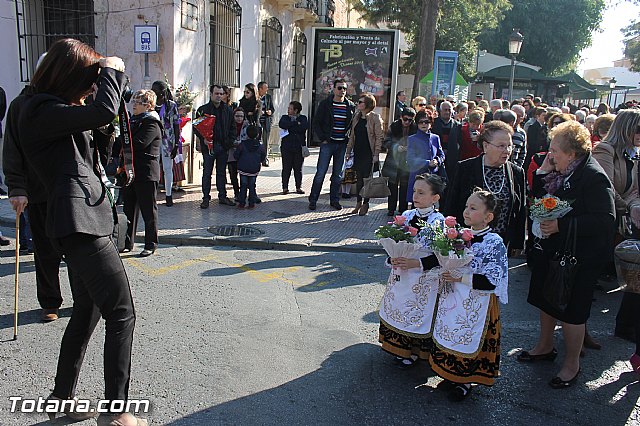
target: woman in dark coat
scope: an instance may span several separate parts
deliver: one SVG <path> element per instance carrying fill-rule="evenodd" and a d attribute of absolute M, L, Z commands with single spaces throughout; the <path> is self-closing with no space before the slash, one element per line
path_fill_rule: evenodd
<path fill-rule="evenodd" d="M 113 210 L 101 179 L 97 160 L 99 146 L 104 146 L 110 138 L 100 130 L 107 127 L 115 117 L 126 80 L 123 60 L 114 57 L 103 58 L 87 45 L 75 39 L 60 39 L 53 44 L 34 74 L 24 107 L 14 125 L 30 169 L 34 170 L 39 184 L 44 186 L 48 195 L 47 204 L 46 233 L 57 252 L 64 257 L 71 274 L 78 278 L 70 281 L 74 298 L 73 312 L 62 339 L 52 399 L 65 400 L 73 398 L 87 345 L 101 316 L 105 319 L 104 368 L 106 401 L 128 400 L 135 313 L 131 292 L 123 264 L 111 239 L 114 227 Z M 100 424 L 147 425 L 128 413 L 101 415 Z M 65 403 L 64 413 L 75 420 L 91 418 L 95 413 L 72 412 Z M 96 81 L 98 86 L 94 102 L 84 106 L 84 98 L 91 94 Z"/>
<path fill-rule="evenodd" d="M 306 132 L 309 127 L 309 123 L 307 117 L 301 114 L 302 106 L 300 102 L 296 101 L 291 101 L 288 107 L 288 114 L 282 116 L 279 122 L 279 127 L 289 132 L 281 141 L 281 151 L 283 167 L 282 172 L 282 182 L 283 194 L 289 194 L 288 186 L 291 173 L 293 170 L 297 194 L 304 194 L 302 187 L 302 169 L 304 158 L 302 150 L 306 145 Z"/>
<path fill-rule="evenodd" d="M 133 114 L 131 121 L 132 142 L 134 150 L 133 162 L 135 173 L 134 182 L 124 189 L 124 212 L 128 219 L 127 236 L 125 246 L 125 251 L 131 251 L 134 245 L 137 226 L 138 213 L 141 212 L 145 225 L 145 242 L 144 249 L 139 256 L 146 257 L 154 253 L 158 243 L 156 191 L 160 177 L 159 159 L 164 126 L 156 110 L 155 112 L 156 96 L 152 90 L 138 90 L 133 97 Z"/>
<path fill-rule="evenodd" d="M 459 223 L 463 223 L 463 213 L 466 201 L 475 188 L 479 187 L 493 193 L 499 201 L 499 210 L 496 215 L 494 230 L 501 236 L 511 255 L 516 251 L 522 249 L 524 245 L 526 212 L 525 207 L 526 198 L 525 193 L 525 176 L 522 168 L 508 161 L 513 147 L 511 136 L 514 130 L 508 125 L 500 121 L 491 121 L 484 124 L 478 140 L 483 149 L 484 153 L 480 156 L 462 161 L 458 163 L 458 169 L 448 190 L 446 204 L 443 210 L 445 214 L 457 217 Z"/>
<path fill-rule="evenodd" d="M 580 353 L 584 339 L 585 325 L 590 313 L 593 292 L 598 276 L 608 260 L 614 233 L 615 215 L 614 196 L 610 180 L 591 155 L 590 135 L 587 129 L 575 121 L 568 121 L 557 126 L 550 132 L 551 142 L 548 155 L 542 165 L 536 172 L 533 183 L 533 195 L 539 198 L 548 193 L 571 203 L 572 209 L 567 215 L 559 219 L 541 222 L 541 231 L 546 238 L 540 240 L 530 253 L 530 264 L 532 271 L 528 302 L 540 309 L 540 334 L 537 344 L 529 351 L 523 351 L 518 356 L 518 361 L 527 362 L 553 360 L 557 356 L 553 336 L 557 320 L 562 322 L 565 346 L 565 357 L 561 370 L 549 383 L 552 388 L 566 388 L 574 382 L 580 371 Z M 575 256 L 577 260 L 577 272 L 567 307 L 563 309 L 548 302 L 544 295 L 545 281 L 549 272 L 551 259 L 556 253 L 565 251 L 565 243 L 571 222 L 575 224 L 576 231 Z"/>
<path fill-rule="evenodd" d="M 250 124 L 257 125 L 259 124 L 259 117 L 261 113 L 261 104 L 258 98 L 257 90 L 256 86 L 252 83 L 245 84 L 244 92 L 244 96 L 240 99 L 239 103 L 239 107 L 245 111 L 246 119 Z"/>

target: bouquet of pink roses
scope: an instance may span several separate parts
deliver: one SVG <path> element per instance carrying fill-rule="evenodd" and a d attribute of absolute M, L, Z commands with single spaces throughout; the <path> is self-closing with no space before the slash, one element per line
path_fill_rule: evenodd
<path fill-rule="evenodd" d="M 419 235 L 422 238 L 430 242 L 430 246 L 437 258 L 443 272 L 449 272 L 452 276 L 462 278 L 462 273 L 458 270 L 472 261 L 473 256 L 470 249 L 473 235 L 470 229 L 461 227 L 457 222 L 456 218 L 452 216 L 447 216 L 442 224 L 441 220 L 422 229 Z"/>
<path fill-rule="evenodd" d="M 416 238 L 419 232 L 417 228 L 410 226 L 407 222 L 406 217 L 399 215 L 394 217 L 394 220 L 386 225 L 380 226 L 373 234 L 378 238 L 380 243 L 391 258 L 405 257 L 406 258 L 421 258 L 424 252 L 424 247 Z"/>

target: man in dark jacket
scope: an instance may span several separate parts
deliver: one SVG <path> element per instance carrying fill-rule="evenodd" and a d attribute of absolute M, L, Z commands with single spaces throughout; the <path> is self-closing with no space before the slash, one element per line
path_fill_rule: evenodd
<path fill-rule="evenodd" d="M 391 193 L 388 198 L 388 216 L 394 216 L 397 206 L 399 214 L 408 209 L 407 193 L 409 176 L 409 172 L 407 162 L 407 138 L 416 133 L 417 129 L 414 119 L 416 113 L 414 109 L 410 108 L 405 108 L 402 112 L 399 119 L 393 122 L 390 126 L 384 141 L 384 147 L 388 150 L 382 170 L 382 175 L 389 178 L 388 182 L 388 186 Z"/>
<path fill-rule="evenodd" d="M 431 129 L 431 133 L 438 135 L 445 155 L 445 168 L 448 180 L 451 181 L 455 174 L 459 157 L 459 148 L 462 137 L 460 123 L 453 119 L 452 114 L 453 107 L 451 103 L 447 101 L 443 101 L 440 105 L 440 114 L 435 120 Z M 441 201 L 441 205 L 444 205 L 444 201 Z"/>
<path fill-rule="evenodd" d="M 260 99 L 262 111 L 259 120 L 262 130 L 262 142 L 265 153 L 269 153 L 269 140 L 271 131 L 273 116 L 275 110 L 272 97 L 268 92 L 269 87 L 266 81 L 260 81 L 257 86 L 258 90 L 258 95 Z M 269 165 L 266 156 L 263 164 L 266 168 Z"/>
<path fill-rule="evenodd" d="M 545 123 L 544 119 L 547 113 L 546 108 L 540 107 L 535 107 L 533 114 L 534 122 L 529 127 L 526 132 L 527 148 L 527 155 L 524 164 L 524 170 L 528 170 L 529 165 L 531 161 L 531 157 L 535 154 L 540 152 L 547 151 L 548 145 L 547 147 L 546 135 L 544 129 Z"/>
<path fill-rule="evenodd" d="M 198 108 L 196 113 L 196 117 L 200 117 L 205 114 L 212 115 L 216 117 L 214 129 L 213 148 L 210 153 L 207 145 L 202 137 L 198 135 L 201 151 L 203 156 L 204 166 L 202 180 L 202 185 L 203 199 L 200 207 L 204 209 L 208 208 L 210 200 L 211 180 L 214 164 L 216 165 L 216 186 L 218 193 L 219 203 L 225 205 L 234 206 L 235 202 L 227 198 L 226 188 L 225 184 L 226 180 L 226 166 L 228 154 L 228 150 L 233 144 L 236 138 L 236 128 L 232 110 L 229 106 L 222 102 L 222 98 L 224 95 L 224 89 L 218 85 L 213 85 L 209 88 L 211 97 L 210 102 Z"/>
<path fill-rule="evenodd" d="M 333 95 L 328 97 L 319 104 L 318 109 L 313 119 L 313 130 L 321 143 L 317 166 L 309 198 L 309 210 L 315 210 L 325 176 L 329 167 L 329 162 L 333 162 L 330 191 L 330 205 L 338 210 L 342 209 L 339 200 L 339 189 L 342 178 L 342 168 L 344 163 L 349 130 L 355 107 L 353 103 L 346 98 L 347 84 L 343 78 L 334 80 Z"/>
<path fill-rule="evenodd" d="M 247 135 L 248 139 L 241 142 L 234 153 L 234 157 L 239 161 L 237 165 L 240 178 L 240 190 L 238 208 L 244 208 L 247 197 L 247 189 L 249 193 L 248 202 L 248 208 L 254 208 L 257 199 L 256 188 L 256 182 L 262 163 L 266 157 L 266 153 L 261 148 L 260 141 L 257 140 L 258 134 L 258 128 L 253 125 L 247 126 Z"/>
<path fill-rule="evenodd" d="M 28 165 L 18 139 L 16 126 L 22 106 L 27 99 L 25 93 L 30 90 L 27 86 L 17 98 L 12 101 L 7 114 L 7 125 L 4 137 L 3 156 L 3 165 L 10 203 L 18 215 L 24 211 L 28 215 L 34 247 L 34 260 L 36 276 L 36 285 L 38 301 L 42 309 L 41 314 L 41 320 L 47 322 L 58 319 L 58 311 L 63 301 L 61 293 L 59 277 L 59 268 L 62 258 L 59 253 L 55 250 L 46 234 L 45 228 L 47 207 L 47 190 L 38 180 L 34 172 Z M 72 279 L 71 273 L 68 279 Z"/>

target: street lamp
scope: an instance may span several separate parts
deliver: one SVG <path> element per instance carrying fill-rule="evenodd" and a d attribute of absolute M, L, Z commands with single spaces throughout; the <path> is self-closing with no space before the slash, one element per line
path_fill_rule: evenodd
<path fill-rule="evenodd" d="M 519 29 L 514 28 L 512 33 L 509 37 L 508 47 L 509 49 L 509 53 L 511 56 L 511 74 L 509 86 L 509 96 L 513 101 L 513 88 L 515 72 L 515 57 L 519 54 L 522 44 L 524 37 L 519 33 Z"/>
<path fill-rule="evenodd" d="M 609 86 L 610 90 L 607 104 L 611 107 L 611 103 L 612 93 L 613 90 L 616 86 L 617 81 L 616 81 L 615 77 L 612 77 L 609 81 Z"/>

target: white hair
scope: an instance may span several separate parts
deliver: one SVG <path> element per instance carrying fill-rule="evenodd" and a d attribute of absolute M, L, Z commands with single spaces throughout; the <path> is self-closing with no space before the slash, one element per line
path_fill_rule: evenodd
<path fill-rule="evenodd" d="M 584 121 L 586 117 L 586 113 L 582 110 L 577 110 L 575 113 L 576 119 L 579 121 Z"/>
<path fill-rule="evenodd" d="M 490 106 L 497 107 L 502 107 L 502 100 L 500 99 L 494 99 L 490 101 Z"/>
<path fill-rule="evenodd" d="M 522 116 L 526 115 L 526 113 L 525 109 L 522 105 L 516 104 L 511 107 L 511 110 L 515 112 L 518 116 Z"/>
<path fill-rule="evenodd" d="M 570 113 L 570 108 L 567 106 L 562 106 L 561 109 L 562 113 Z"/>
<path fill-rule="evenodd" d="M 453 109 L 453 105 L 448 101 L 443 101 L 442 103 L 441 101 L 440 108 L 439 106 L 441 112 L 442 111 L 443 105 L 447 104 L 451 110 Z"/>
<path fill-rule="evenodd" d="M 586 122 L 590 122 L 588 121 L 595 123 L 595 121 L 597 118 L 598 117 L 594 114 L 590 114 L 586 116 L 585 121 Z"/>

